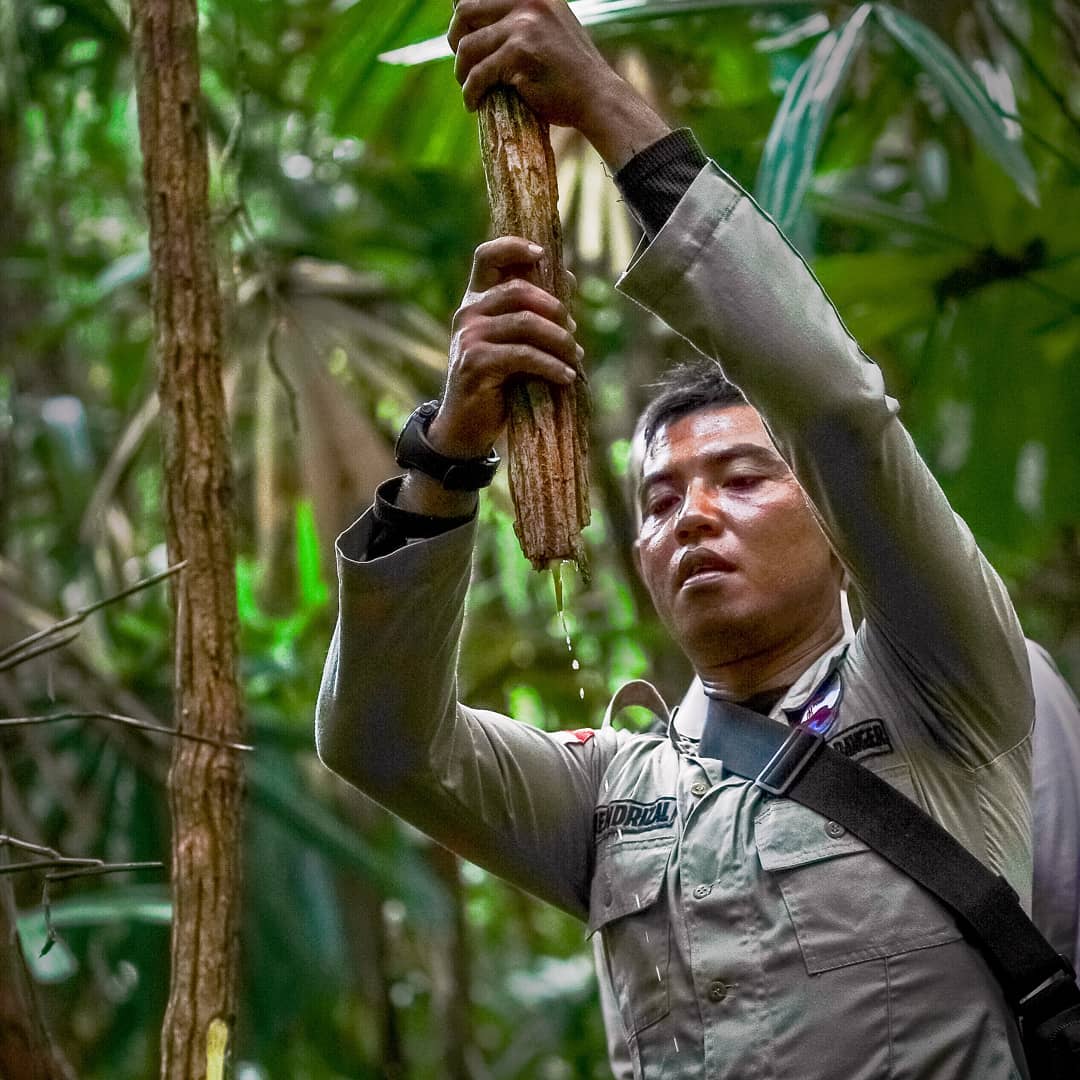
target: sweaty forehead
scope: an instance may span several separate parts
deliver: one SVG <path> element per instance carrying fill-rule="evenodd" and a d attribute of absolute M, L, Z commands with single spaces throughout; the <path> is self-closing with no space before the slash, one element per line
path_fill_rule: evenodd
<path fill-rule="evenodd" d="M 642 461 L 641 480 L 657 472 L 682 465 L 692 465 L 694 461 L 717 456 L 737 449 L 753 447 L 775 454 L 775 449 L 756 410 L 746 404 L 696 410 L 661 425 L 655 432 Z"/>

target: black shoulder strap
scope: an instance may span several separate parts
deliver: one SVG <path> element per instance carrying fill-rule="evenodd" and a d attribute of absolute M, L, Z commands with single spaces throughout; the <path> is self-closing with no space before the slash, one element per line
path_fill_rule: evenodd
<path fill-rule="evenodd" d="M 865 767 L 826 746 L 823 738 L 802 726 L 791 727 L 734 704 L 711 699 L 698 753 L 721 760 L 726 770 L 753 781 L 769 794 L 787 797 L 840 824 L 946 904 L 962 922 L 994 968 L 1010 1002 L 1028 1021 L 1040 1022 L 1045 1009 L 1058 1012 L 1062 995 L 1080 1000 L 1071 963 L 1054 950 L 1024 912 L 1012 887 L 987 867 L 911 800 Z"/>

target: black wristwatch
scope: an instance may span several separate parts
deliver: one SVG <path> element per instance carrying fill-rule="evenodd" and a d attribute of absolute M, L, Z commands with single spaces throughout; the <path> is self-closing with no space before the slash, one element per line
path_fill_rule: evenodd
<path fill-rule="evenodd" d="M 397 440 L 395 451 L 397 465 L 418 470 L 438 481 L 446 490 L 461 491 L 475 490 L 488 486 L 493 479 L 501 460 L 493 448 L 484 458 L 461 459 L 449 457 L 436 450 L 427 439 L 427 428 L 440 407 L 439 399 L 422 403 L 408 418 Z"/>

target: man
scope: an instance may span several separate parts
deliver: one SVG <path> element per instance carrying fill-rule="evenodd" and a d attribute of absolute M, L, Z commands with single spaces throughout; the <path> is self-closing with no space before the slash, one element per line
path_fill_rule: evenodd
<path fill-rule="evenodd" d="M 504 384 L 523 373 L 569 383 L 577 347 L 568 313 L 522 276 L 543 253 L 518 238 L 502 237 L 477 249 L 470 287 L 456 317 L 444 400 L 407 425 L 405 477 L 383 484 L 374 507 L 339 539 L 340 613 L 320 692 L 316 742 L 326 764 L 446 845 L 582 919 L 601 935 L 637 1078 L 763 1077 L 834 1080 L 897 1076 L 999 1080 L 1026 1075 L 1011 1014 L 985 962 L 939 903 L 837 825 L 732 775 L 674 729 L 667 738 L 602 729 L 553 735 L 456 702 L 455 666 L 475 523 L 476 496 L 433 479 L 482 486 L 505 418 Z M 1027 898 L 1030 891 L 1029 810 L 1031 695 L 1023 638 L 1004 589 L 920 460 L 875 367 L 858 349 L 805 265 L 747 196 L 682 134 L 672 132 L 602 61 L 564 3 L 545 0 L 460 0 L 449 34 L 469 107 L 498 81 L 515 85 L 541 117 L 578 128 L 603 156 L 650 237 L 619 285 L 723 366 L 728 376 L 703 399 L 684 386 L 650 418 L 635 558 L 657 610 L 711 694 L 796 722 L 812 709 L 862 762 L 913 798 Z M 846 643 L 840 592 L 849 581 L 867 617 Z"/>

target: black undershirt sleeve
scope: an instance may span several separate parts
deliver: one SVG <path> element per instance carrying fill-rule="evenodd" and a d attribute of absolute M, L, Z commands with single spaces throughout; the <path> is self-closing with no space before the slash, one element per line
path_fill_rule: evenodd
<path fill-rule="evenodd" d="M 616 173 L 614 180 L 630 209 L 641 225 L 648 239 L 652 240 L 667 220 L 707 160 L 691 131 L 683 127 L 668 134 L 633 157 Z"/>
<path fill-rule="evenodd" d="M 430 538 L 472 521 L 474 514 L 453 517 L 431 516 L 404 510 L 395 504 L 403 478 L 397 475 L 377 487 L 372 511 L 374 522 L 366 553 L 368 559 L 385 556 L 402 547 L 411 539 Z"/>

